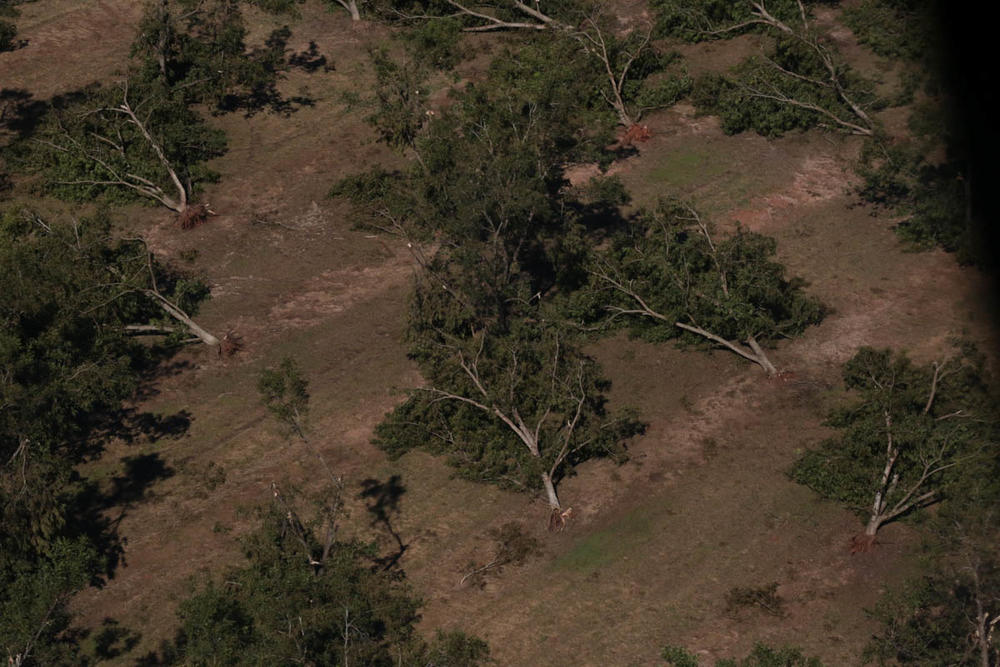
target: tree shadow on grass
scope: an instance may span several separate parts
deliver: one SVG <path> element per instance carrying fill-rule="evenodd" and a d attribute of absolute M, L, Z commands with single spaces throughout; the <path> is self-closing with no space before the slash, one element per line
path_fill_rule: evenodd
<path fill-rule="evenodd" d="M 102 586 L 105 580 L 112 578 L 118 567 L 125 564 L 124 547 L 126 540 L 119 533 L 119 526 L 129 510 L 138 504 L 153 499 L 152 488 L 157 482 L 172 477 L 176 471 L 163 460 L 158 452 L 123 457 L 121 471 L 105 484 L 77 476 L 77 492 L 70 501 L 71 508 L 69 514 L 74 520 L 69 537 L 84 537 L 93 544 L 104 561 L 103 566 L 91 583 L 96 586 Z"/>
<path fill-rule="evenodd" d="M 371 516 L 371 526 L 381 526 L 386 530 L 396 543 L 397 547 L 395 551 L 377 559 L 376 563 L 384 569 L 388 570 L 396 566 L 408 547 L 402 540 L 400 535 L 392 524 L 392 516 L 398 514 L 400 500 L 407 488 L 402 484 L 400 475 L 393 475 L 384 482 L 374 478 L 365 479 L 361 484 L 362 490 L 358 497 L 365 500 L 367 510 Z"/>

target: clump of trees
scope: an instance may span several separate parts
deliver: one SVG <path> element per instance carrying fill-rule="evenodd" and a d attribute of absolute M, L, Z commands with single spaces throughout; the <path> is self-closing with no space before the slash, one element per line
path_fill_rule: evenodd
<path fill-rule="evenodd" d="M 964 116 L 957 99 L 970 90 L 963 78 L 967 75 L 950 64 L 940 14 L 944 5 L 936 2 L 869 0 L 844 11 L 844 19 L 862 42 L 880 56 L 893 60 L 902 83 L 900 98 L 913 105 L 906 131 L 896 135 L 880 134 L 865 144 L 857 170 L 863 181 L 858 191 L 861 199 L 905 218 L 895 228 L 900 237 L 916 248 L 940 247 L 955 254 L 960 262 L 987 266 L 992 260 L 987 207 L 989 193 L 977 200 L 972 193 L 981 174 L 972 169 L 977 146 L 968 129 L 969 119 Z M 980 166 L 988 162 L 979 157 Z"/>
<path fill-rule="evenodd" d="M 590 282 L 573 300 L 568 312 L 583 325 L 597 323 L 601 326 L 628 325 L 635 334 L 654 341 L 677 339 L 682 342 L 722 347 L 758 365 L 772 376 L 778 371 L 763 347 L 782 338 L 798 335 L 823 318 L 823 305 L 803 293 L 801 279 L 786 279 L 784 267 L 772 259 L 777 248 L 773 239 L 740 229 L 724 238 L 693 207 L 676 200 L 663 200 L 654 211 L 641 213 L 613 238 L 605 250 L 595 253 L 589 269 Z"/>
<path fill-rule="evenodd" d="M 277 367 L 265 369 L 259 376 L 258 388 L 263 406 L 308 448 L 327 472 L 318 492 L 305 504 L 298 490 L 271 483 L 272 502 L 256 510 L 257 528 L 241 540 L 247 564 L 227 569 L 220 584 L 210 580 L 179 606 L 180 627 L 173 640 L 162 645 L 159 656 L 148 656 L 162 664 L 361 664 L 365 665 L 436 664 L 469 667 L 487 663 L 490 649 L 483 641 L 460 632 L 438 632 L 434 640 L 426 643 L 415 630 L 421 603 L 397 572 L 377 567 L 375 545 L 339 537 L 338 530 L 344 511 L 342 478 L 333 474 L 321 453 L 312 446 L 305 432 L 309 405 L 308 383 L 292 358 L 286 356 Z"/>
<path fill-rule="evenodd" d="M 855 509 L 865 520 L 864 533 L 856 539 L 855 549 L 867 549 L 873 544 L 879 529 L 885 524 L 944 500 L 963 497 L 976 479 L 990 474 L 997 458 L 989 449 L 996 440 L 995 408 L 983 379 L 981 359 L 968 348 L 953 356 L 925 365 L 916 365 L 903 354 L 863 347 L 844 367 L 844 384 L 857 398 L 829 416 L 828 423 L 842 433 L 806 454 L 794 467 L 791 477 L 822 494 Z M 965 505 L 972 513 L 980 511 L 973 505 Z"/>
<path fill-rule="evenodd" d="M 528 490 L 543 489 L 553 510 L 561 508 L 555 485 L 575 464 L 595 456 L 623 457 L 622 442 L 641 428 L 629 414 L 613 415 L 605 407 L 606 384 L 596 363 L 580 353 L 571 337 L 547 318 L 541 304 L 557 286 L 572 281 L 572 255 L 579 250 L 581 220 L 563 187 L 562 168 L 570 156 L 599 152 L 600 145 L 580 122 L 588 113 L 569 103 L 566 91 L 542 81 L 522 84 L 515 71 L 520 65 L 506 63 L 492 67 L 487 82 L 458 93 L 451 107 L 416 124 L 407 121 L 417 117 L 400 95 L 390 95 L 373 118 L 385 140 L 409 147 L 418 158 L 406 173 L 375 172 L 344 180 L 333 193 L 350 197 L 364 214 L 365 225 L 405 238 L 421 268 L 412 300 L 408 338 L 412 355 L 419 363 L 429 386 L 418 389 L 377 430 L 376 443 L 393 456 L 417 447 L 444 454 L 463 476 Z"/>
<path fill-rule="evenodd" d="M 203 285 L 159 265 L 139 240 L 111 241 L 106 215 L 65 223 L 46 221 L 32 213 L 5 213 L 0 219 L 0 277 L 5 287 L 0 302 L 0 460 L 0 596 L 0 646 L 11 664 L 63 664 L 77 661 L 79 648 L 66 632 L 71 619 L 65 607 L 73 594 L 112 572 L 120 550 L 112 525 L 90 510 L 88 484 L 76 473 L 76 465 L 99 456 L 105 441 L 120 429 L 121 403 L 134 392 L 155 350 L 139 344 L 134 334 L 180 326 L 168 332 L 175 339 L 187 338 L 195 330 L 181 323 L 208 294 Z"/>
<path fill-rule="evenodd" d="M 996 510 L 999 497 L 994 486 L 985 506 L 974 508 L 974 513 L 945 511 L 929 549 L 935 561 L 922 576 L 885 595 L 871 614 L 882 626 L 865 651 L 865 658 L 881 665 L 894 664 L 949 664 L 973 667 L 990 667 L 1000 661 L 1000 636 L 997 631 L 1000 620 L 1000 563 L 997 558 L 996 544 L 999 537 Z"/>
<path fill-rule="evenodd" d="M 470 667 L 488 662 L 489 648 L 483 641 L 456 631 L 439 633 L 430 643 L 423 640 L 413 627 L 419 619 L 420 601 L 404 583 L 392 573 L 371 567 L 373 547 L 357 541 L 329 540 L 328 535 L 318 535 L 310 521 L 302 519 L 293 497 L 285 497 L 275 487 L 274 502 L 259 511 L 259 528 L 242 540 L 246 565 L 228 569 L 221 583 L 210 583 L 181 603 L 179 614 L 181 625 L 175 638 L 161 649 L 161 661 L 167 664 L 360 664 L 367 665 L 434 664 Z"/>

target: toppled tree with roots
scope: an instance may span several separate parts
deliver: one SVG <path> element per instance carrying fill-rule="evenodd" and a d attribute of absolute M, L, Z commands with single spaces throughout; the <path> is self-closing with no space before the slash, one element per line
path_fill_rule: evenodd
<path fill-rule="evenodd" d="M 996 459 L 995 446 L 997 431 L 995 409 L 982 376 L 982 362 L 969 347 L 957 355 L 925 365 L 916 365 L 901 353 L 864 347 L 844 366 L 844 387 L 855 393 L 855 401 L 829 415 L 828 424 L 841 430 L 841 434 L 804 455 L 792 470 L 792 477 L 826 497 L 844 503 L 865 518 L 865 531 L 854 540 L 853 550 L 870 549 L 881 526 L 955 495 L 960 495 L 977 471 Z"/>
<path fill-rule="evenodd" d="M 628 411 L 616 416 L 608 412 L 604 395 L 609 383 L 599 376 L 599 367 L 568 343 L 558 332 L 529 322 L 517 322 L 504 334 L 481 330 L 460 338 L 441 332 L 437 341 L 427 341 L 423 367 L 429 385 L 418 389 L 377 428 L 375 443 L 394 457 L 416 448 L 445 455 L 462 477 L 527 490 L 542 488 L 552 511 L 563 509 L 555 487 L 578 463 L 603 455 L 622 462 L 625 458 L 624 441 L 643 429 Z"/>
<path fill-rule="evenodd" d="M 653 212 L 642 214 L 614 238 L 608 249 L 595 253 L 591 263 L 589 285 L 573 298 L 568 310 L 575 320 L 604 327 L 627 323 L 636 335 L 655 341 L 671 339 L 721 347 L 757 364 L 771 376 L 778 372 L 763 347 L 777 339 L 794 336 L 823 319 L 823 305 L 802 292 L 803 280 L 785 278 L 784 266 L 772 260 L 777 246 L 772 238 L 739 229 L 729 237 L 723 237 L 691 207 L 675 200 L 664 200 Z"/>

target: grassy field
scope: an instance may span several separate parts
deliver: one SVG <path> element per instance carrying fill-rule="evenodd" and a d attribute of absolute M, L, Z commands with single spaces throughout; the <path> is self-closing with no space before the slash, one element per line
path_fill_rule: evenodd
<path fill-rule="evenodd" d="M 193 231 L 181 232 L 169 216 L 148 207 L 120 211 L 121 226 L 141 231 L 161 255 L 208 280 L 213 297 L 201 316 L 208 329 L 241 335 L 245 347 L 236 357 L 218 361 L 196 347 L 176 357 L 134 406 L 187 424 L 174 435 L 115 444 L 86 471 L 109 486 L 131 480 L 140 490 L 110 512 L 127 540 L 124 564 L 106 586 L 80 594 L 72 606 L 88 628 L 112 616 L 142 634 L 139 643 L 119 664 L 128 664 L 174 632 L 176 605 L 194 577 L 212 575 L 241 562 L 237 537 L 251 525 L 242 509 L 267 500 L 271 482 L 316 485 L 310 453 L 283 435 L 256 400 L 258 371 L 288 354 L 297 357 L 310 380 L 313 439 L 351 490 L 345 531 L 374 539 L 389 553 L 397 544 L 385 530 L 372 524 L 357 493 L 365 479 L 399 475 L 405 488 L 393 525 L 406 547 L 398 564 L 425 602 L 422 629 L 461 627 L 487 638 L 499 665 L 655 665 L 664 643 L 686 646 L 708 659 L 735 655 L 759 640 L 797 644 L 833 665 L 855 664 L 874 629 L 864 610 L 914 569 L 915 533 L 904 524 L 887 527 L 882 545 L 872 553 L 849 555 L 848 542 L 861 525 L 853 515 L 791 482 L 785 473 L 798 454 L 827 435 L 821 415 L 838 400 L 838 367 L 861 345 L 906 347 L 922 360 L 942 350 L 949 335 L 962 332 L 983 343 L 995 342 L 985 279 L 941 252 L 911 254 L 900 247 L 888 221 L 855 204 L 850 173 L 858 142 L 817 131 L 770 141 L 753 135 L 725 136 L 716 123 L 683 104 L 648 118 L 653 137 L 634 156 L 613 166 L 641 206 L 671 192 L 690 196 L 723 227 L 739 225 L 777 237 L 781 259 L 832 309 L 824 324 L 779 347 L 772 358 L 790 374 L 771 380 L 730 355 L 678 350 L 617 337 L 591 347 L 613 382 L 612 402 L 636 407 L 650 428 L 632 444 L 628 464 L 587 463 L 559 491 L 575 515 L 566 532 L 548 534 L 544 500 L 454 479 L 443 461 L 416 452 L 392 463 L 368 441 L 377 422 L 420 378 L 401 341 L 412 265 L 402 244 L 356 231 L 346 207 L 325 197 L 333 181 L 373 164 L 391 164 L 401 159 L 377 143 L 348 95 L 365 95 L 370 78 L 365 49 L 389 38 L 385 28 L 351 21 L 310 0 L 292 26 L 295 51 L 314 42 L 333 64 L 331 71 L 291 72 L 280 86 L 287 95 L 308 95 L 314 103 L 292 113 L 212 118 L 230 137 L 230 151 L 213 165 L 222 178 L 203 195 L 219 215 Z M 2 84 L 44 99 L 114 75 L 125 59 L 140 11 L 133 0 L 41 0 L 24 6 L 19 28 L 28 46 L 0 56 Z M 543 554 L 475 588 L 458 584 L 469 562 L 489 555 L 488 529 L 516 520 L 543 543 Z M 787 615 L 725 613 L 725 593 L 735 586 L 766 586 L 775 581 Z M 682 49 L 693 71 L 729 66 L 738 56 L 717 44 Z M 251 38 L 265 34 L 275 23 L 255 15 Z M 135 478 L 136 461 L 145 463 L 146 479 Z"/>

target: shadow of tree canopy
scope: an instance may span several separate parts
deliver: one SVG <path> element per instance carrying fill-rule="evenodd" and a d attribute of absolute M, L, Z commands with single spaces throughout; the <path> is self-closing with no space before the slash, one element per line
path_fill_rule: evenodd
<path fill-rule="evenodd" d="M 315 41 L 310 41 L 308 47 L 304 50 L 289 56 L 288 62 L 289 66 L 300 69 L 310 74 L 314 73 L 322 68 L 326 73 L 335 69 L 332 64 L 328 64 L 328 60 L 325 55 L 319 52 L 318 46 Z"/>
<path fill-rule="evenodd" d="M 392 516 L 398 514 L 400 500 L 406 491 L 406 487 L 402 484 L 400 475 L 393 475 L 384 482 L 374 478 L 369 478 L 362 481 L 362 490 L 359 494 L 359 498 L 365 500 L 367 510 L 371 516 L 371 525 L 383 527 L 395 541 L 397 546 L 396 551 L 375 560 L 384 569 L 388 570 L 396 565 L 408 547 L 402 540 L 392 523 Z"/>
<path fill-rule="evenodd" d="M 108 485 L 77 475 L 74 486 L 76 493 L 70 500 L 68 515 L 74 517 L 73 526 L 70 537 L 78 536 L 85 537 L 93 544 L 105 563 L 104 570 L 96 574 L 92 585 L 101 586 L 105 578 L 112 578 L 118 567 L 125 564 L 124 547 L 126 540 L 118 532 L 119 525 L 129 510 L 138 504 L 151 498 L 150 490 L 158 482 L 172 477 L 176 471 L 163 460 L 158 452 L 125 456 L 121 461 L 123 469 L 111 479 Z M 118 508 L 117 514 L 111 511 Z"/>

